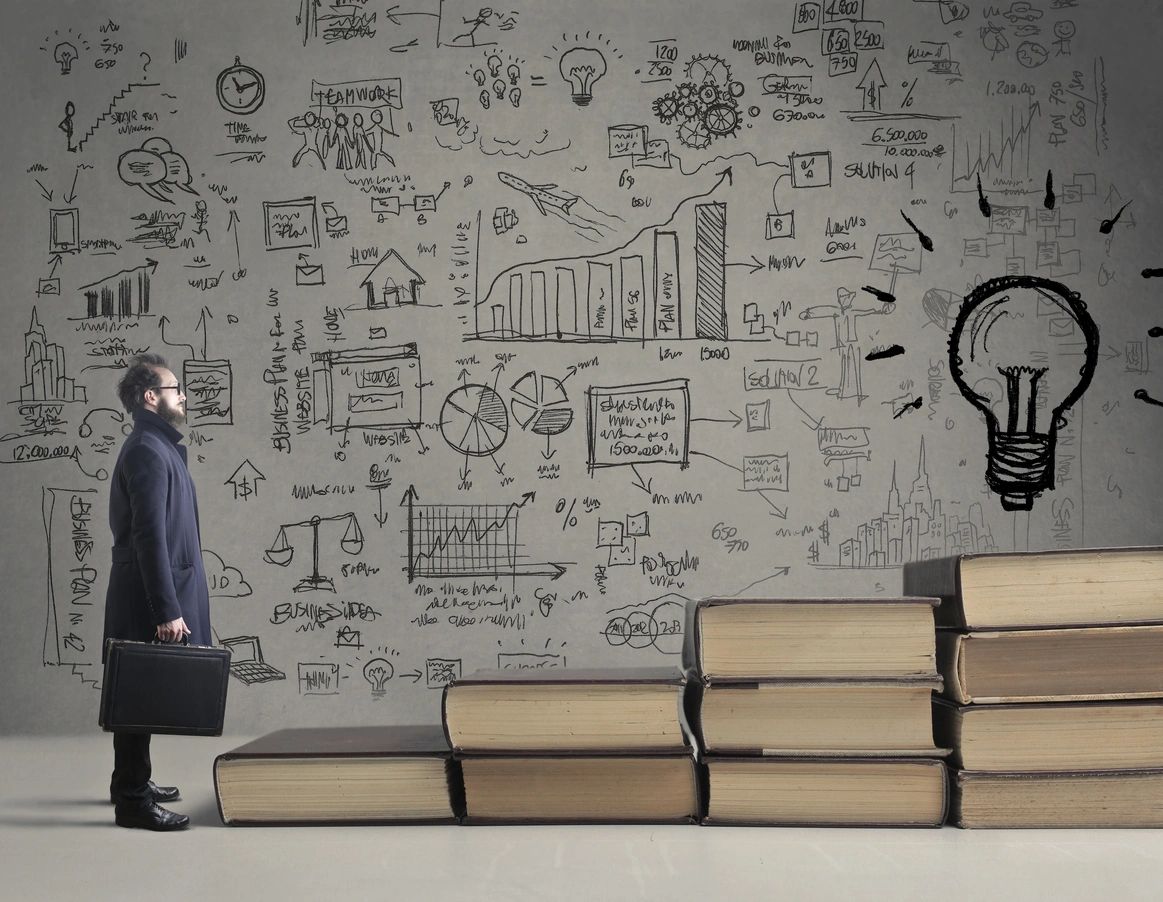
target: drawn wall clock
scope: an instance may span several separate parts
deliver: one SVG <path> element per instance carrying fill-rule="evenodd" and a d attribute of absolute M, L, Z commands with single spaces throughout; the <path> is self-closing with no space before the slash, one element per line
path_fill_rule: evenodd
<path fill-rule="evenodd" d="M 217 99 L 223 109 L 230 113 L 238 115 L 247 115 L 257 110 L 262 104 L 265 98 L 265 78 L 252 67 L 241 64 L 240 58 L 236 56 L 233 65 L 225 69 L 219 74 L 216 85 Z"/>

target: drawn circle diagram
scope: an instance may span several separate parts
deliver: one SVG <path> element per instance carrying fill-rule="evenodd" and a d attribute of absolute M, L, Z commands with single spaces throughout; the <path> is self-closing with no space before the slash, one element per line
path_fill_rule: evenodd
<path fill-rule="evenodd" d="M 495 453 L 504 443 L 508 435 L 509 419 L 505 404 L 500 395 L 488 385 L 469 384 L 455 390 L 447 396 L 441 412 L 440 427 L 445 441 L 454 449 L 467 455 L 479 457 Z"/>
<path fill-rule="evenodd" d="M 523 429 L 538 435 L 553 436 L 563 433 L 572 423 L 574 414 L 561 381 L 549 376 L 540 376 L 531 370 L 510 386 L 515 396 L 510 403 L 513 416 Z"/>

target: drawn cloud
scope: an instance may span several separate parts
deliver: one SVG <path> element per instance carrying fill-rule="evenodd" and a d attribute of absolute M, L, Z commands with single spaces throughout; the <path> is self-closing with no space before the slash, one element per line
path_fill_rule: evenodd
<path fill-rule="evenodd" d="M 210 597 L 242 598 L 252 594 L 252 588 L 246 581 L 239 569 L 227 566 L 222 558 L 216 553 L 207 549 L 202 549 L 203 563 L 210 589 Z"/>

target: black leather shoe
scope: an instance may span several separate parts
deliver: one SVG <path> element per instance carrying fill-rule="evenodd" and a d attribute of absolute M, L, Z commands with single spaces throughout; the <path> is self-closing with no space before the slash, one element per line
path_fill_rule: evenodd
<path fill-rule="evenodd" d="M 147 829 L 157 831 L 172 831 L 186 829 L 189 825 L 189 816 L 164 809 L 151 801 L 141 806 L 118 806 L 115 815 L 116 824 L 123 827 Z"/>
<path fill-rule="evenodd" d="M 180 800 L 181 797 L 179 788 L 175 786 L 158 786 L 152 780 L 147 783 L 149 794 L 149 799 L 156 803 L 168 803 Z M 110 794 L 110 802 L 116 804 L 118 799 L 111 787 Z"/>

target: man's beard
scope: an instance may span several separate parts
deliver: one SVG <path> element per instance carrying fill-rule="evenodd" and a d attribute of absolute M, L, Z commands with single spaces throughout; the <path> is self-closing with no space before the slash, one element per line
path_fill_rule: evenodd
<path fill-rule="evenodd" d="M 186 412 L 176 404 L 171 405 L 167 398 L 157 405 L 157 413 L 168 423 L 176 427 L 184 424 L 186 420 Z"/>

